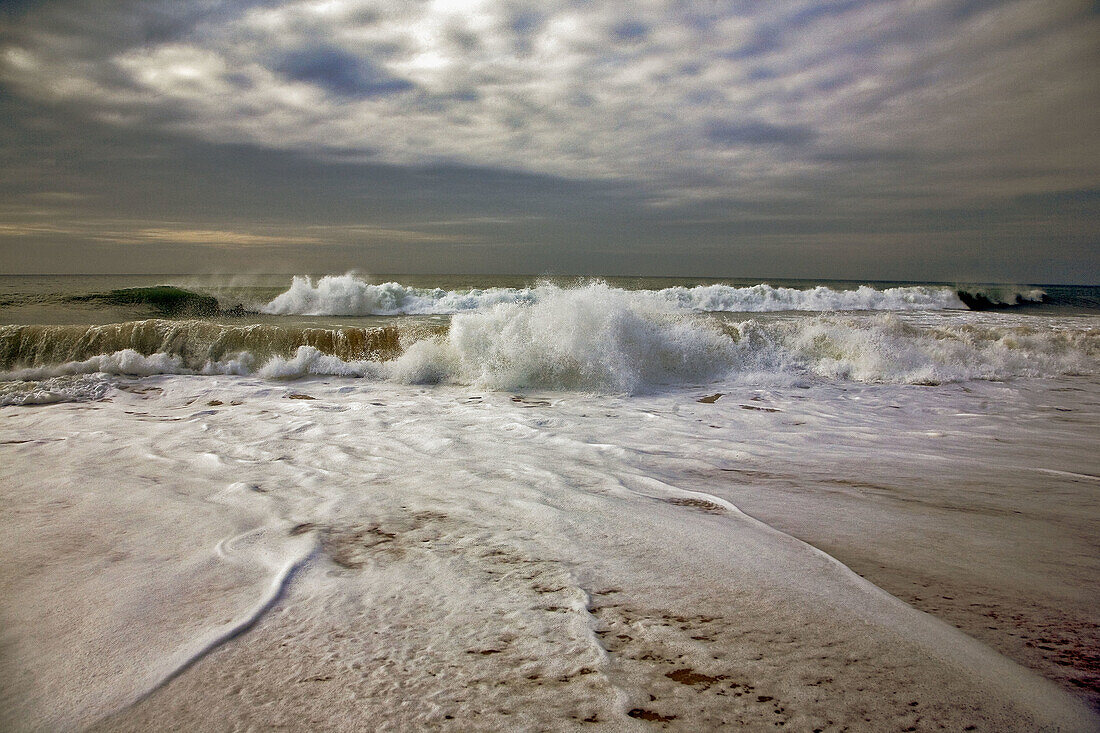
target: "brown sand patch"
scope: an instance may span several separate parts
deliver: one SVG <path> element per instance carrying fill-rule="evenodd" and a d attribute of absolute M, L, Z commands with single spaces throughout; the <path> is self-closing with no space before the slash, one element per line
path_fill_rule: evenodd
<path fill-rule="evenodd" d="M 710 513 L 722 513 L 726 510 L 716 503 L 701 499 L 691 498 L 670 498 L 663 501 L 673 505 L 694 508 Z"/>
<path fill-rule="evenodd" d="M 678 683 L 691 686 L 696 685 L 710 685 L 714 683 L 726 679 L 725 675 L 710 676 L 696 672 L 690 668 L 683 668 L 665 674 L 665 676 Z"/>
<path fill-rule="evenodd" d="M 511 401 L 518 404 L 523 407 L 547 407 L 551 406 L 551 402 L 544 400 L 534 400 L 528 399 L 521 395 L 513 395 Z"/>
<path fill-rule="evenodd" d="M 330 558 L 335 564 L 348 569 L 360 569 L 367 563 L 367 556 L 366 552 L 391 542 L 397 537 L 396 533 L 389 533 L 376 526 L 349 532 L 328 531 L 322 542 L 322 546 Z"/>
<path fill-rule="evenodd" d="M 116 389 L 140 395 L 155 394 L 163 393 L 163 388 L 152 386 L 147 387 L 134 384 L 120 384 L 115 385 Z"/>
<path fill-rule="evenodd" d="M 627 713 L 630 717 L 653 722 L 668 722 L 674 720 L 677 716 L 663 716 L 653 711 L 641 708 L 634 708 Z"/>

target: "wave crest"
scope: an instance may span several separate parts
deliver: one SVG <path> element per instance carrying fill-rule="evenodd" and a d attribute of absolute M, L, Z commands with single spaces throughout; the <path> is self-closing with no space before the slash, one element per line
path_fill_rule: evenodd
<path fill-rule="evenodd" d="M 695 311 L 716 312 L 845 311 L 889 311 L 961 309 L 963 304 L 950 289 L 926 286 L 896 287 L 880 290 L 864 285 L 852 290 L 839 290 L 823 286 L 806 289 L 798 289 L 760 284 L 749 287 L 736 287 L 725 285 L 668 288 L 654 292 L 684 308 Z"/>
<path fill-rule="evenodd" d="M 390 315 L 446 315 L 487 309 L 503 304 L 530 304 L 554 299 L 567 290 L 548 282 L 532 288 L 499 288 L 460 290 L 410 288 L 395 282 L 371 284 L 351 274 L 337 276 L 324 276 L 315 281 L 307 276 L 295 276 L 289 289 L 260 308 L 263 312 L 276 315 L 344 316 Z M 801 289 L 760 284 L 749 287 L 714 284 L 691 287 L 672 287 L 659 290 L 625 290 L 602 285 L 605 289 L 626 294 L 638 304 L 647 303 L 652 307 L 671 305 L 684 311 L 707 312 L 844 311 L 869 310 L 890 311 L 964 309 L 964 304 L 951 288 L 928 286 L 895 287 L 879 290 L 865 285 L 853 290 L 839 290 L 823 286 Z"/>
<path fill-rule="evenodd" d="M 449 314 L 486 308 L 501 303 L 532 302 L 536 299 L 535 290 L 507 288 L 473 289 L 466 291 L 448 291 L 441 289 L 420 289 L 407 287 L 395 282 L 370 284 L 351 274 L 337 276 L 323 276 L 315 283 L 309 276 L 294 276 L 290 288 L 261 308 L 262 312 L 275 315 L 347 316 L 415 314 L 420 315 Z"/>

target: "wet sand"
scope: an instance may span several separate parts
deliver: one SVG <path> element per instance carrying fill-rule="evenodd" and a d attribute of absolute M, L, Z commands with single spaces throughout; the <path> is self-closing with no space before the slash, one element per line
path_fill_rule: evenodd
<path fill-rule="evenodd" d="M 1037 385 L 1014 393 L 1013 406 L 997 408 L 1004 413 L 995 430 L 910 437 L 899 452 L 896 435 L 856 432 L 832 445 L 833 461 L 819 470 L 810 465 L 816 456 L 790 460 L 777 472 L 775 462 L 713 472 L 705 483 L 744 511 L 827 552 L 870 581 L 910 605 L 943 620 L 1056 683 L 1100 712 L 1100 541 L 1100 463 L 1090 445 L 1100 427 L 1100 397 L 1091 378 L 1075 378 L 1070 386 Z M 974 412 L 987 411 L 1004 388 L 987 384 L 985 394 L 961 393 Z M 868 423 L 889 409 L 863 409 Z"/>

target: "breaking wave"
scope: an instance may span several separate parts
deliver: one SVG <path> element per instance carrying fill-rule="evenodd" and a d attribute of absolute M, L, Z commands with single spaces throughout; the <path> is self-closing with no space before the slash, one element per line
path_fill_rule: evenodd
<path fill-rule="evenodd" d="M 421 314 L 450 314 L 486 308 L 499 303 L 514 302 L 532 303 L 538 299 L 537 288 L 494 288 L 459 291 L 413 288 L 394 282 L 370 284 L 351 274 L 337 276 L 323 276 L 315 282 L 308 276 L 295 276 L 289 289 L 261 308 L 261 312 L 277 315 L 326 315 L 347 316 Z"/>
<path fill-rule="evenodd" d="M 0 370 L 55 366 L 67 363 L 90 364 L 105 355 L 128 352 L 145 356 L 161 354 L 178 360 L 178 370 L 202 371 L 207 363 L 226 361 L 244 353 L 261 363 L 273 357 L 293 355 L 300 346 L 308 346 L 345 360 L 392 358 L 402 350 L 402 340 L 413 340 L 436 332 L 425 326 L 366 328 L 303 328 L 268 325 L 227 326 L 207 321 L 179 321 L 153 319 L 105 325 L 78 326 L 0 325 Z M 114 373 L 140 373 L 125 371 L 130 367 L 119 366 L 99 370 Z"/>
<path fill-rule="evenodd" d="M 336 276 L 324 276 L 315 281 L 307 276 L 294 276 L 290 288 L 260 308 L 261 312 L 277 315 L 343 316 L 453 314 L 487 309 L 500 304 L 532 304 L 555 298 L 564 289 L 548 282 L 529 288 L 494 288 L 457 291 L 413 288 L 394 282 L 371 284 L 351 274 Z M 656 306 L 670 304 L 685 311 L 704 312 L 850 311 L 875 310 L 891 311 L 961 309 L 966 307 L 952 288 L 931 286 L 896 287 L 879 290 L 865 285 L 852 290 L 838 290 L 823 286 L 806 289 L 775 287 L 765 284 L 744 287 L 717 284 L 692 287 L 673 287 L 657 290 L 624 290 L 605 286 L 609 290 L 627 294 L 637 302 L 649 300 Z"/>
<path fill-rule="evenodd" d="M 642 392 L 668 385 L 702 384 L 723 380 L 825 379 L 920 384 L 1095 372 L 1100 354 L 1100 331 L 1088 327 L 1035 329 L 1016 325 L 982 325 L 951 320 L 937 326 L 919 325 L 896 314 L 842 314 L 744 319 L 688 313 L 666 298 L 654 298 L 596 283 L 574 289 L 549 288 L 533 303 L 509 302 L 454 316 L 449 326 L 315 329 L 266 325 L 223 326 L 201 321 L 143 321 L 103 326 L 0 326 L 0 380 L 32 382 L 83 375 L 250 374 L 283 380 L 318 374 L 417 383 L 457 383 L 496 389 L 546 388 L 604 392 Z"/>

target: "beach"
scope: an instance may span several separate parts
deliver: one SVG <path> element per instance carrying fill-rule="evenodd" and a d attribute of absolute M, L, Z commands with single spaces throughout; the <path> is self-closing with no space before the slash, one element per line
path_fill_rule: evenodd
<path fill-rule="evenodd" d="M 1081 0 L 649 2 L 494 0 L 12 0 L 0 3 L 0 719 L 0 733 L 683 731 L 1100 733 L 1100 2 Z"/>
<path fill-rule="evenodd" d="M 339 358 L 304 345 L 261 360 L 216 353 L 205 370 L 179 338 L 191 320 L 126 333 L 171 333 L 175 351 L 81 354 L 66 362 L 7 364 L 7 406 L 0 408 L 3 634 L 4 726 L 17 730 L 282 729 L 697 730 L 1094 730 L 1097 726 L 1098 533 L 1096 436 L 1100 427 L 1100 383 L 1095 372 L 1095 317 L 1085 312 L 983 314 L 921 302 L 913 311 L 753 314 L 720 317 L 653 306 L 653 296 L 593 285 L 470 309 L 440 325 L 418 320 L 393 357 Z"/>

